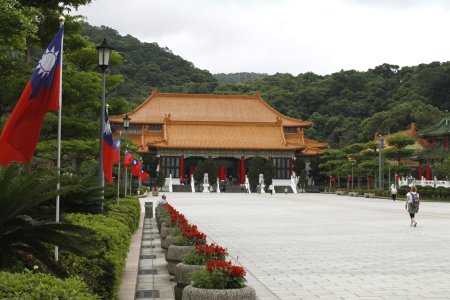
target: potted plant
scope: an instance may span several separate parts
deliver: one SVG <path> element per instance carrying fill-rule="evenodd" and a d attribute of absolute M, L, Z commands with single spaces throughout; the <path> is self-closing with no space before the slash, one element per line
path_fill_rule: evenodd
<path fill-rule="evenodd" d="M 256 300 L 256 292 L 252 287 L 244 285 L 246 281 L 245 277 L 246 273 L 243 267 L 232 265 L 231 261 L 213 260 L 214 261 L 208 262 L 205 269 L 197 271 L 192 274 L 192 284 L 185 287 L 183 291 L 183 300 L 206 299 L 235 300 Z"/>
<path fill-rule="evenodd" d="M 175 272 L 175 278 L 176 286 L 174 287 L 175 299 L 176 300 L 182 299 L 182 293 L 184 288 L 191 283 L 191 277 L 192 273 L 198 270 L 205 268 L 205 264 L 211 261 L 216 260 L 224 260 L 226 255 L 226 250 L 218 245 L 214 244 L 196 244 L 195 249 L 184 255 L 182 262 L 176 265 Z"/>
<path fill-rule="evenodd" d="M 206 235 L 199 231 L 198 230 L 196 225 L 191 225 L 186 222 L 177 227 L 180 229 L 180 234 L 176 236 L 172 236 L 171 244 L 168 248 L 167 258 L 169 275 L 175 276 L 175 268 L 177 264 L 182 262 L 183 256 L 195 248 L 194 246 L 198 244 L 206 244 Z"/>

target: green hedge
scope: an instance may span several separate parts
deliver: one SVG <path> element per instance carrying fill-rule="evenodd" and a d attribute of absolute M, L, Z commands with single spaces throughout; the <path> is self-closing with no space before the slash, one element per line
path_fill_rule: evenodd
<path fill-rule="evenodd" d="M 69 214 L 65 216 L 65 221 L 92 229 L 97 233 L 92 238 L 97 250 L 97 255 L 93 258 L 81 257 L 62 251 L 61 257 L 61 261 L 67 268 L 71 276 L 79 276 L 87 284 L 91 291 L 101 296 L 102 299 L 118 299 L 118 292 L 125 267 L 125 263 L 132 234 L 139 224 L 140 208 L 139 200 L 133 196 L 127 199 L 121 199 L 120 204 L 107 203 L 106 210 L 107 212 L 103 215 L 79 214 Z"/>
<path fill-rule="evenodd" d="M 52 299 L 95 300 L 100 298 L 92 294 L 91 294 L 86 284 L 78 278 L 69 278 L 65 280 L 59 279 L 51 275 L 50 275 L 28 271 L 23 273 L 16 273 L 0 272 L 0 299 L 22 300 L 23 299 L 43 300 Z"/>
<path fill-rule="evenodd" d="M 435 188 L 431 186 L 416 186 L 421 199 L 435 200 L 442 201 L 449 201 L 450 199 L 450 188 L 440 187 Z M 404 197 L 410 191 L 410 187 L 408 186 L 401 186 L 398 191 L 399 195 Z"/>

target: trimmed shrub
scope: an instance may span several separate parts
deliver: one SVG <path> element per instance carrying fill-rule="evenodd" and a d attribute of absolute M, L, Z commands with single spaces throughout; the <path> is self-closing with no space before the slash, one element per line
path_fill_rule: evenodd
<path fill-rule="evenodd" d="M 93 300 L 100 299 L 98 296 L 91 294 L 85 283 L 78 278 L 70 278 L 63 280 L 50 275 L 39 273 L 34 273 L 30 271 L 26 271 L 23 273 L 16 273 L 0 272 L 0 298 L 3 299 L 73 299 L 82 300 Z"/>
<path fill-rule="evenodd" d="M 70 214 L 66 215 L 65 221 L 92 229 L 97 233 L 92 237 L 92 241 L 97 247 L 97 252 L 94 258 L 81 257 L 62 251 L 61 256 L 61 261 L 67 268 L 71 276 L 79 276 L 87 284 L 91 291 L 99 295 L 103 299 L 118 299 L 118 291 L 125 266 L 125 261 L 130 243 L 131 235 L 138 225 L 140 212 L 139 199 L 130 197 L 129 199 L 122 199 L 120 204 L 108 204 L 106 215 L 76 214 Z"/>

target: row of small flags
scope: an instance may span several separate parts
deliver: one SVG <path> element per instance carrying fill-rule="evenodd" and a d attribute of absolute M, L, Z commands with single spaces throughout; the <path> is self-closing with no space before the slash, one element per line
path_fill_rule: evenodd
<path fill-rule="evenodd" d="M 115 140 L 113 141 L 110 123 L 109 122 L 108 110 L 106 107 L 105 114 L 105 129 L 103 135 L 103 162 L 104 176 L 106 181 L 110 184 L 112 184 L 112 170 L 114 164 L 120 164 L 120 152 L 121 140 L 120 136 Z M 123 167 L 127 168 L 131 165 L 131 174 L 140 178 L 142 182 L 149 178 L 150 175 L 146 172 L 142 170 L 142 162 L 133 157 L 132 151 L 126 150 L 124 158 Z"/>

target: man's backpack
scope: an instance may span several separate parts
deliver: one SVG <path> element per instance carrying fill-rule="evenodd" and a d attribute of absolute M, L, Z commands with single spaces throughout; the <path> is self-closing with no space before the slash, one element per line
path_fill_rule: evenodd
<path fill-rule="evenodd" d="M 419 206 L 419 202 L 418 195 L 416 194 L 410 193 L 411 197 L 411 201 L 410 204 L 412 208 L 417 208 Z"/>

